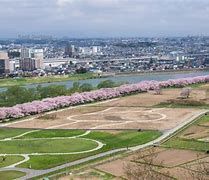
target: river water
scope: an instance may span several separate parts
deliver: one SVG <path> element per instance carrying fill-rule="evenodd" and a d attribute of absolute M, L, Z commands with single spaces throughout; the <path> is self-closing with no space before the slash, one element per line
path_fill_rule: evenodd
<path fill-rule="evenodd" d="M 201 71 L 187 72 L 180 72 L 162 73 L 151 73 L 141 74 L 122 76 L 117 76 L 105 78 L 91 79 L 77 81 L 81 84 L 86 83 L 93 84 L 91 85 L 95 86 L 102 81 L 107 80 L 111 80 L 115 82 L 120 82 L 137 83 L 141 81 L 148 80 L 152 80 L 161 81 L 170 79 L 174 79 L 199 76 L 209 75 L 209 70 L 205 71 Z M 64 85 L 68 88 L 71 88 L 73 84 L 74 81 L 66 81 L 62 82 L 45 83 L 37 84 L 30 84 L 23 87 L 32 88 L 33 88 L 39 85 L 45 86 L 54 85 Z M 6 90 L 6 88 L 0 88 L 0 92 Z"/>

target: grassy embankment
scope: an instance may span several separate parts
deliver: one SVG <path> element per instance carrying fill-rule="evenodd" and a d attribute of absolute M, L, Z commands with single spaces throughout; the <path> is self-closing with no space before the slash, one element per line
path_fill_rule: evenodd
<path fill-rule="evenodd" d="M 209 127 L 209 126 L 205 126 L 204 124 L 209 122 L 209 115 L 205 115 L 199 119 L 191 125 L 185 129 L 184 129 L 181 131 L 176 135 L 162 145 L 168 148 L 183 149 L 199 151 L 201 151 L 205 152 L 209 150 L 209 142 L 205 141 L 200 141 L 199 138 L 184 138 L 185 136 L 185 131 L 191 128 L 195 129 L 195 127 L 201 126 L 206 128 L 207 130 Z M 194 133 L 190 133 L 190 135 L 194 134 L 195 132 Z"/>
<path fill-rule="evenodd" d="M 16 78 L 17 79 L 13 78 L 0 79 L 0 87 L 20 86 L 23 86 L 29 84 L 49 83 L 55 82 L 70 81 L 68 80 L 75 81 L 89 79 L 98 78 L 98 75 L 93 73 L 84 73 L 86 74 L 82 74 L 66 75 L 61 75 L 63 76 L 58 75 L 54 76 L 40 77 L 34 77 Z"/>

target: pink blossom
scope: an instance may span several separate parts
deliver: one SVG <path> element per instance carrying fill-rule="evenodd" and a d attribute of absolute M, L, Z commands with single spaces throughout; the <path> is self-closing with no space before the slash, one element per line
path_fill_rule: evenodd
<path fill-rule="evenodd" d="M 199 76 L 197 77 L 176 79 L 158 82 L 159 81 L 145 81 L 134 84 L 128 84 L 124 85 L 114 88 L 110 88 L 95 90 L 90 92 L 76 93 L 69 96 L 61 96 L 53 98 L 49 98 L 38 101 L 28 102 L 30 103 L 19 104 L 13 107 L 6 107 L 0 108 L 0 120 L 12 118 L 18 118 L 26 116 L 31 115 L 37 114 L 61 108 L 83 104 L 93 102 L 110 99 L 118 97 L 135 93 L 146 92 L 150 90 L 159 90 L 160 88 L 175 87 L 182 87 L 193 84 L 200 83 L 205 83 L 209 82 L 209 76 Z"/>

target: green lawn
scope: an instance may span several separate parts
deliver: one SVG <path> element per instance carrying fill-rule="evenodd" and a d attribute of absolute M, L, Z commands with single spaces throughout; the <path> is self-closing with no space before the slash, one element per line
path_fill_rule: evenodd
<path fill-rule="evenodd" d="M 186 149 L 198 151 L 204 151 L 204 152 L 209 150 L 209 144 L 208 142 L 204 142 L 195 140 L 188 140 L 179 138 L 175 138 L 173 139 L 168 141 L 164 144 L 166 147 L 178 149 Z"/>
<path fill-rule="evenodd" d="M 86 131 L 80 130 L 41 130 L 39 131 L 33 132 L 24 136 L 20 139 L 16 139 L 11 141 L 0 141 L 0 154 L 32 153 L 62 153 L 77 152 L 89 150 L 97 147 L 97 143 L 93 141 L 80 138 L 51 139 L 50 138 L 61 137 L 70 137 L 82 134 Z M 83 158 L 114 149 L 123 148 L 139 145 L 143 144 L 155 139 L 162 134 L 158 131 L 143 131 L 139 132 L 135 130 L 136 131 L 120 131 L 117 133 L 111 133 L 107 131 L 94 131 L 87 135 L 82 138 L 89 138 L 87 139 L 97 140 L 107 145 L 99 150 L 93 152 L 81 154 L 73 155 L 59 155 L 55 156 L 50 155 L 36 156 L 30 156 L 31 159 L 29 161 L 22 164 L 21 167 L 29 167 L 30 165 L 35 169 L 45 169 Z M 15 136 L 23 133 L 29 130 L 17 129 L 1 129 L 0 134 L 1 139 Z M 49 138 L 49 139 L 37 139 L 39 138 Z"/>
<path fill-rule="evenodd" d="M 40 77 L 21 78 L 17 79 L 10 78 L 4 79 L 0 79 L 0 87 L 17 86 L 21 86 L 29 84 L 47 83 L 58 82 L 71 80 L 74 81 L 83 80 L 87 79 L 98 78 L 98 75 L 96 74 L 90 73 L 87 73 L 83 74 L 78 74 L 72 75 L 58 76 Z"/>
<path fill-rule="evenodd" d="M 139 132 L 135 131 L 125 131 L 115 134 L 113 134 L 106 132 L 95 131 L 93 132 L 84 137 L 86 138 L 95 139 L 107 145 L 103 148 L 109 149 L 113 149 L 125 147 L 129 147 L 138 145 L 146 143 L 154 139 L 155 139 L 161 135 L 161 132 L 157 131 L 143 131 Z"/>
<path fill-rule="evenodd" d="M 19 178 L 25 176 L 25 173 L 17 171 L 0 171 L 0 179 L 3 180 L 11 180 Z"/>
<path fill-rule="evenodd" d="M 45 138 L 62 137 L 71 137 L 83 134 L 84 133 L 86 132 L 83 130 L 41 130 L 39 131 L 33 132 L 25 135 L 17 139 L 22 139 L 35 138 Z"/>
<path fill-rule="evenodd" d="M 79 159 L 84 158 L 94 153 L 84 153 L 86 154 L 69 155 L 57 155 L 49 156 L 51 155 L 35 156 L 30 156 L 30 160 L 20 165 L 17 167 L 28 168 L 31 166 L 32 169 L 34 169 L 38 170 L 52 168 L 61 165 L 65 163 L 71 162 Z"/>
<path fill-rule="evenodd" d="M 2 141 L 0 143 L 0 154 L 9 153 L 7 154 L 26 153 L 57 153 L 55 152 L 62 153 L 77 152 L 83 151 L 90 150 L 96 147 L 97 147 L 97 143 L 95 142 L 83 139 L 75 139 L 71 138 L 73 139 L 51 139 L 23 140 Z"/>
<path fill-rule="evenodd" d="M 9 166 L 10 165 L 14 164 L 23 160 L 25 159 L 21 156 L 5 156 L 5 160 L 4 161 L 2 156 L 0 156 L 0 168 Z"/>
<path fill-rule="evenodd" d="M 17 136 L 26 132 L 30 130 L 22 129 L 14 129 L 10 128 L 12 129 L 6 128 L 0 128 L 0 139 L 10 138 L 16 136 Z"/>
<path fill-rule="evenodd" d="M 97 140 L 106 144 L 103 148 L 94 152 L 82 154 L 72 155 L 47 156 L 30 156 L 30 160 L 18 166 L 21 167 L 27 168 L 30 166 L 34 169 L 46 169 L 54 167 L 59 165 L 77 160 L 83 158 L 114 149 L 126 147 L 129 147 L 138 145 L 143 144 L 155 139 L 161 135 L 161 133 L 157 131 L 144 131 L 140 132 L 134 131 L 125 131 L 115 134 L 108 133 L 108 132 L 95 131 L 88 134 L 90 135 L 85 136 L 85 138 L 89 138 Z"/>

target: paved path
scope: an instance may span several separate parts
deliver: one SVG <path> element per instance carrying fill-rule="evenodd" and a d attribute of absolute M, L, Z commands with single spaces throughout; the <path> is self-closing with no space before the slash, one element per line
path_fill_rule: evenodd
<path fill-rule="evenodd" d="M 19 179 L 21 180 L 25 180 L 38 176 L 53 172 L 57 170 L 63 169 L 69 167 L 76 165 L 78 165 L 89 161 L 94 160 L 98 158 L 104 157 L 108 155 L 110 155 L 121 151 L 128 150 L 125 148 L 121 149 L 118 149 L 110 151 L 103 153 L 102 153 L 79 160 L 65 164 L 52 168 L 45 170 L 35 170 L 23 168 L 9 167 L 5 168 L 1 168 L 0 171 L 5 171 L 13 170 L 18 171 L 25 172 L 27 175 Z"/>

